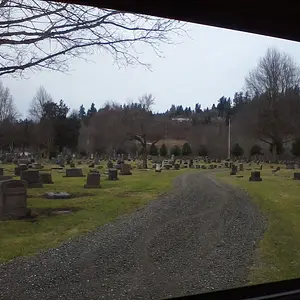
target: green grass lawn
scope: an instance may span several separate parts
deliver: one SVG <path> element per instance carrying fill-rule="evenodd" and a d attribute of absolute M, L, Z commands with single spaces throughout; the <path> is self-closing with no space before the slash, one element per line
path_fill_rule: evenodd
<path fill-rule="evenodd" d="M 30 220 L 6 221 L 0 221 L 0 263 L 14 258 L 18 256 L 32 255 L 40 250 L 56 246 L 68 239 L 92 230 L 96 227 L 111 221 L 123 214 L 131 212 L 144 205 L 149 201 L 171 188 L 173 179 L 180 174 L 187 171 L 188 169 L 164 171 L 160 173 L 155 173 L 154 170 L 146 171 L 141 171 L 134 168 L 132 176 L 119 176 L 119 181 L 106 181 L 107 175 L 102 175 L 100 189 L 84 189 L 83 186 L 87 178 L 64 178 L 65 171 L 62 173 L 57 170 L 52 170 L 52 178 L 55 184 L 49 185 L 44 185 L 44 188 L 36 189 L 28 189 L 28 207 L 31 208 L 33 213 L 38 215 L 35 221 Z M 44 198 L 43 194 L 48 191 L 65 191 L 77 196 L 76 198 L 64 200 L 49 200 Z M 53 215 L 50 212 L 56 209 L 71 209 L 74 211 L 70 214 L 60 215 Z M 5 172 L 6 176 L 12 174 L 13 166 L 5 166 Z M 84 173 L 88 174 L 89 168 L 84 167 Z M 44 169 L 51 168 L 51 165 L 46 165 Z M 99 171 L 103 173 L 104 169 Z"/>
<path fill-rule="evenodd" d="M 272 175 L 271 169 L 265 167 L 261 172 L 262 182 L 248 182 L 250 171 L 239 172 L 239 175 L 244 175 L 243 179 L 228 175 L 230 171 L 217 174 L 217 178 L 232 185 L 236 185 L 245 189 L 257 204 L 268 220 L 268 226 L 263 238 L 260 243 L 255 264 L 254 265 L 250 277 L 250 282 L 254 284 L 273 281 L 296 278 L 300 277 L 300 181 L 292 181 L 293 173 L 298 170 L 287 170 L 283 169 L 278 172 L 276 176 Z"/>

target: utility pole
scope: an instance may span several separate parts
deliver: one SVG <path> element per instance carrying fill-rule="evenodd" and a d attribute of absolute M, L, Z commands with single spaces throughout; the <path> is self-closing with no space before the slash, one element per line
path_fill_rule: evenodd
<path fill-rule="evenodd" d="M 228 159 L 230 159 L 231 145 L 231 122 L 229 117 L 228 133 Z"/>

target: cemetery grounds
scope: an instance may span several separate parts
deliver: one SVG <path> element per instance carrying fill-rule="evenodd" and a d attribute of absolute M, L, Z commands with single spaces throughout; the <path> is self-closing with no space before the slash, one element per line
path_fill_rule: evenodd
<path fill-rule="evenodd" d="M 282 165 L 280 171 L 273 175 L 269 164 L 264 164 L 261 172 L 262 182 L 249 182 L 248 178 L 250 174 L 249 170 L 238 172 L 242 177 L 229 175 L 230 169 L 205 170 L 201 169 L 184 169 L 163 171 L 157 174 L 153 170 L 145 171 L 134 169 L 132 176 L 119 176 L 119 181 L 109 181 L 101 178 L 101 189 L 83 189 L 86 178 L 62 178 L 66 170 L 51 170 L 54 185 L 46 185 L 42 188 L 36 189 L 28 189 L 28 206 L 37 217 L 32 219 L 25 220 L 0 222 L 0 263 L 6 262 L 17 257 L 33 255 L 42 250 L 54 247 L 71 238 L 88 232 L 123 215 L 134 211 L 160 195 L 167 192 L 172 186 L 173 180 L 178 176 L 186 172 L 213 172 L 217 179 L 228 184 L 241 188 L 248 193 L 267 219 L 267 228 L 257 248 L 256 258 L 250 272 L 249 283 L 259 283 L 300 277 L 300 237 L 299 233 L 300 223 L 300 206 L 299 202 L 300 188 L 300 182 L 292 179 L 294 170 L 286 170 Z M 66 200 L 49 200 L 43 197 L 44 193 L 49 191 L 63 191 L 71 194 L 73 198 Z M 14 165 L 4 165 L 4 173 L 12 176 Z M 54 165 L 47 164 L 42 171 L 50 171 Z M 86 175 L 89 170 L 88 165 L 80 165 Z"/>

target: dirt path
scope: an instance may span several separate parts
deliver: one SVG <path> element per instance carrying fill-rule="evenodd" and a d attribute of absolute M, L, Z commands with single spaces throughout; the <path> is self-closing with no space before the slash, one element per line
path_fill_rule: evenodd
<path fill-rule="evenodd" d="M 108 224 L 85 236 L 68 242 L 56 249 L 51 249 L 32 258 L 18 259 L 8 264 L 0 265 L 0 299 L 90 299 L 158 299 L 233 287 L 247 284 L 248 268 L 252 263 L 254 251 L 263 233 L 265 225 L 264 218 L 243 192 L 218 182 L 206 172 L 186 174 L 177 178 L 172 192 L 152 202 L 144 208 L 113 223 Z"/>

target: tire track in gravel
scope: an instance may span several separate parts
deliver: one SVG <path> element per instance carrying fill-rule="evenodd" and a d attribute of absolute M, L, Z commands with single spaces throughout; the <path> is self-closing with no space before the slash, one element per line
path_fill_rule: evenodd
<path fill-rule="evenodd" d="M 20 258 L 6 264 L 0 265 L 0 299 L 147 299 L 160 299 L 239 286 L 246 284 L 249 268 L 253 262 L 253 254 L 265 228 L 265 219 L 244 192 L 219 182 L 207 172 L 192 172 L 178 177 L 174 182 L 174 187 L 171 192 L 158 198 L 133 214 L 124 216 L 112 223 L 107 224 L 84 236 L 70 240 L 57 248 L 48 250 L 32 258 Z"/>

